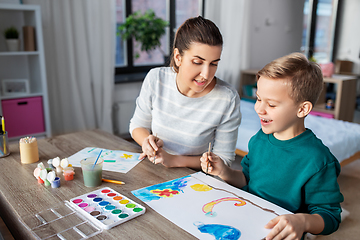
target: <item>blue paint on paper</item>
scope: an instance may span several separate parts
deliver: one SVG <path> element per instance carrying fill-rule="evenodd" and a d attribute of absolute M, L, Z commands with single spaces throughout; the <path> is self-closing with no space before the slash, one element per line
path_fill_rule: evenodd
<path fill-rule="evenodd" d="M 237 229 L 233 227 L 225 225 L 217 224 L 206 224 L 199 222 L 194 223 L 194 225 L 198 228 L 201 233 L 207 233 L 214 236 L 216 240 L 236 240 L 240 238 L 241 234 L 241 232 Z"/>
<path fill-rule="evenodd" d="M 210 217 L 216 217 L 217 215 L 217 213 L 215 212 L 207 212 L 205 215 L 205 216 Z"/>
<path fill-rule="evenodd" d="M 132 191 L 132 194 L 141 200 L 145 202 L 149 202 L 154 200 L 158 200 L 163 198 L 149 191 L 153 190 L 160 190 L 169 189 L 181 192 L 183 192 L 183 190 L 181 190 L 187 186 L 188 178 L 192 177 L 189 175 L 184 177 L 173 180 L 155 185 L 140 189 Z"/>

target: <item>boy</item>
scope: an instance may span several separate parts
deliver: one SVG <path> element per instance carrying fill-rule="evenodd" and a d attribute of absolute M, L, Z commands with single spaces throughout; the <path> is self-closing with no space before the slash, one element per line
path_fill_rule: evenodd
<path fill-rule="evenodd" d="M 258 78 L 255 109 L 261 121 L 261 129 L 249 140 L 249 152 L 242 160 L 243 171 L 230 169 L 217 155 L 204 153 L 201 158 L 202 171 L 206 171 L 208 163 L 208 173 L 218 176 L 230 184 L 240 188 L 285 208 L 295 214 L 278 216 L 266 224 L 265 228 L 272 229 L 265 239 L 301 239 L 306 232 L 314 234 L 329 234 L 337 230 L 341 220 L 340 215 L 341 211 L 340 202 L 344 201 L 336 179 L 340 172 L 340 166 L 336 158 L 332 155 L 327 147 L 315 136 L 311 130 L 305 128 L 304 121 L 316 102 L 322 90 L 323 85 L 322 72 L 318 65 L 307 60 L 305 56 L 299 53 L 293 53 L 270 62 L 257 73 Z"/>

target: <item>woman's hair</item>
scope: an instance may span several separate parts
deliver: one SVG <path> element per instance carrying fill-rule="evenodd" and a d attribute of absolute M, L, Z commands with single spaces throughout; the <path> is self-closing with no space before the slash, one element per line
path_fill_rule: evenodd
<path fill-rule="evenodd" d="M 318 64 L 310 61 L 301 53 L 293 53 L 277 59 L 271 62 L 258 72 L 257 79 L 263 77 L 273 79 L 282 79 L 287 80 L 290 86 L 289 96 L 293 99 L 295 103 L 298 103 L 306 101 L 310 101 L 314 106 L 319 97 L 323 88 L 323 77 L 321 69 Z"/>
<path fill-rule="evenodd" d="M 174 60 L 174 49 L 177 48 L 181 56 L 183 56 L 184 51 L 189 50 L 191 43 L 199 43 L 206 44 L 212 46 L 223 46 L 223 41 L 222 36 L 217 26 L 211 21 L 200 16 L 196 17 L 190 18 L 185 21 L 178 29 L 175 36 L 173 46 L 172 52 L 170 57 L 171 61 L 170 60 L 170 65 L 174 70 L 176 72 L 180 71 Z"/>

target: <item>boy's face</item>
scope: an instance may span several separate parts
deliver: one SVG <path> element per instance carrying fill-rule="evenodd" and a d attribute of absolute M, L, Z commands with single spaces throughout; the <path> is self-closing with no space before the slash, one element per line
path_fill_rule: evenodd
<path fill-rule="evenodd" d="M 265 134 L 274 134 L 274 137 L 280 140 L 288 140 L 300 134 L 305 130 L 303 118 L 298 117 L 300 110 L 300 104 L 296 104 L 290 97 L 289 94 L 290 86 L 287 80 L 283 79 L 272 79 L 260 77 L 257 83 L 257 100 L 254 108 L 260 118 L 262 129 Z"/>

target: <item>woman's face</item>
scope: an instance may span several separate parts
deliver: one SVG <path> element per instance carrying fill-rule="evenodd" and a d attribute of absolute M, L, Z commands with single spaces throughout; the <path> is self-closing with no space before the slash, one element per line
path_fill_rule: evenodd
<path fill-rule="evenodd" d="M 205 95 L 212 90 L 216 83 L 217 82 L 213 81 L 218 64 L 219 63 L 222 50 L 222 46 L 211 46 L 206 44 L 198 43 L 192 43 L 189 49 L 183 52 L 182 57 L 177 49 L 174 50 L 174 59 L 176 64 L 179 68 L 177 79 L 177 86 L 180 92 L 184 95 L 190 97 L 200 97 Z"/>

